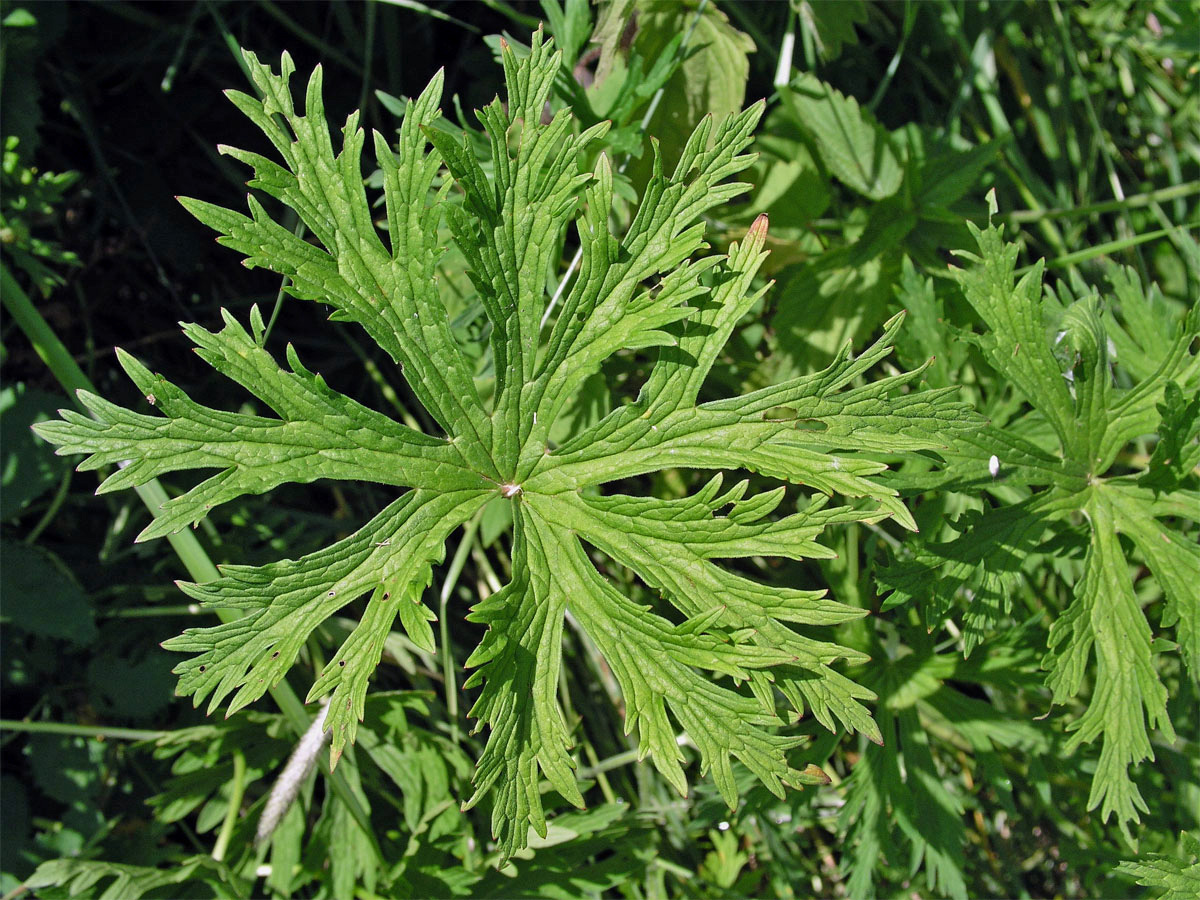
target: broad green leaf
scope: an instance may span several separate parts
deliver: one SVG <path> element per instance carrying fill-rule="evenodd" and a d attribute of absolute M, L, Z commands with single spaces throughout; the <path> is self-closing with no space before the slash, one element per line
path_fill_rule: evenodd
<path fill-rule="evenodd" d="M 706 255 L 704 215 L 748 188 L 732 179 L 753 161 L 746 149 L 764 104 L 694 127 L 670 168 L 653 148 L 649 179 L 628 228 L 616 230 L 613 164 L 602 154 L 589 172 L 580 162 L 608 125 L 578 128 L 568 109 L 542 119 L 562 59 L 538 32 L 525 54 L 501 45 L 508 94 L 478 112 L 484 139 L 438 127 L 441 76 L 406 107 L 396 146 L 374 134 L 375 161 L 382 172 L 382 206 L 362 179 L 364 135 L 352 113 L 335 148 L 323 113 L 320 68 L 310 77 L 302 113 L 293 104 L 288 55 L 277 73 L 245 54 L 261 100 L 233 91 L 230 99 L 271 141 L 283 164 L 251 152 L 222 148 L 254 170 L 250 184 L 295 210 L 314 239 L 305 241 L 277 223 L 252 195 L 247 216 L 192 199 L 183 203 L 248 262 L 288 276 L 293 294 L 332 306 L 334 319 L 358 323 L 390 356 L 437 428 L 434 434 L 408 428 L 332 389 L 288 348 L 284 369 L 267 348 L 262 318 L 252 309 L 249 331 L 227 313 L 221 331 L 185 327 L 202 360 L 252 393 L 262 414 L 212 410 L 124 353 L 119 360 L 148 401 L 141 413 L 86 394 L 90 417 L 69 413 L 36 429 L 64 453 L 84 453 L 87 469 L 121 463 L 101 490 L 132 487 L 177 470 L 215 469 L 218 473 L 169 501 L 141 537 L 159 537 L 200 521 L 215 505 L 288 482 L 365 481 L 402 489 L 400 496 L 353 534 L 311 554 L 258 567 L 226 565 L 217 581 L 180 587 L 203 604 L 242 612 L 235 622 L 188 630 L 164 646 L 191 655 L 177 666 L 179 693 L 231 713 L 253 703 L 291 670 L 311 633 L 350 603 L 366 598 L 363 616 L 311 686 L 308 702 L 327 697 L 335 763 L 355 739 L 371 679 L 396 618 L 417 648 L 434 652 L 433 615 L 422 596 L 453 532 L 490 504 L 506 503 L 513 531 L 509 583 L 477 603 L 467 617 L 486 626 L 467 685 L 480 690 L 471 714 L 488 733 L 466 806 L 489 805 L 500 860 L 552 835 L 542 790 L 543 778 L 563 800 L 582 806 L 571 732 L 560 704 L 561 639 L 568 612 L 601 651 L 625 696 L 626 727 L 670 784 L 685 794 L 690 760 L 675 738 L 682 727 L 727 804 L 737 805 L 736 759 L 772 791 L 825 779 L 815 765 L 796 769 L 786 753 L 805 741 L 787 726 L 802 715 L 881 737 L 864 703 L 874 695 L 834 666 L 864 662 L 864 654 L 812 636 L 808 626 L 837 625 L 865 614 L 816 590 L 772 586 L 725 567 L 721 561 L 746 557 L 825 558 L 832 553 L 818 538 L 830 526 L 892 519 L 916 527 L 894 489 L 883 484 L 880 452 L 941 451 L 979 422 L 948 390 L 921 390 L 922 368 L 872 380 L 871 370 L 890 356 L 899 318 L 859 357 L 843 346 L 826 369 L 742 396 L 700 400 L 707 377 L 732 333 L 758 300 L 768 221 L 762 216 L 725 255 Z M 495 379 L 479 386 L 436 285 L 447 228 L 487 322 Z M 604 489 L 605 484 L 676 468 L 753 471 L 783 483 L 753 494 L 744 480 L 722 494 L 720 474 L 695 494 L 667 501 Z M 595 379 L 608 359 L 649 350 L 650 372 L 634 402 L 598 401 Z M 561 247 L 568 236 L 582 248 L 579 272 L 549 319 L 547 284 L 562 270 Z M 605 577 L 610 565 L 626 566 L 663 599 L 657 611 L 631 601 Z M 363 846 L 350 842 L 333 878 L 344 889 L 366 865 Z M 372 730 L 363 749 L 379 756 L 379 736 Z"/>
<path fill-rule="evenodd" d="M 798 122 L 816 146 L 818 154 L 830 173 L 852 190 L 872 200 L 881 200 L 897 192 L 903 178 L 903 164 L 890 136 L 869 111 L 862 109 L 853 97 L 848 97 L 810 73 L 798 73 L 784 92 Z"/>
<path fill-rule="evenodd" d="M 42 548 L 4 539 L 0 544 L 4 564 L 0 568 L 0 592 L 4 599 L 0 617 L 6 626 L 14 626 L 31 634 L 67 640 L 76 645 L 87 645 L 97 637 L 92 605 L 67 567 L 50 552 Z"/>

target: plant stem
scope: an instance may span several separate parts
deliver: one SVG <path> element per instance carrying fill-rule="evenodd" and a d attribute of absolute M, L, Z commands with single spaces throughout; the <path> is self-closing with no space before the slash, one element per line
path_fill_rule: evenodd
<path fill-rule="evenodd" d="M 1037 210 L 1018 210 L 1008 213 L 1000 212 L 996 218 L 1015 224 L 1024 224 L 1038 221 L 1043 218 L 1056 218 L 1079 217 L 1151 205 L 1155 203 L 1189 196 L 1200 193 L 1200 181 L 1192 181 L 1148 192 L 1130 195 L 1121 200 L 1111 200 L 1074 207 L 1058 208 L 1049 208 Z"/>
<path fill-rule="evenodd" d="M 1169 228 L 1138 234 L 1128 238 L 1122 238 L 1094 245 L 1075 252 L 1068 253 L 1046 260 L 1045 266 L 1049 269 L 1062 268 L 1075 265 L 1098 257 L 1107 256 L 1174 233 L 1182 232 L 1183 228 Z M 1034 266 L 1026 266 L 1017 270 L 1018 277 L 1031 270 Z"/>
<path fill-rule="evenodd" d="M 225 818 L 216 842 L 211 853 L 211 858 L 219 863 L 223 860 L 239 815 L 245 787 L 246 762 L 243 752 L 238 748 L 234 748 L 233 753 L 234 768 L 231 793 Z"/>
<path fill-rule="evenodd" d="M 120 740 L 143 741 L 157 740 L 170 735 L 171 731 L 158 731 L 105 726 L 92 726 L 52 722 L 0 719 L 0 731 L 11 731 L 31 733 L 46 733 Z"/>
<path fill-rule="evenodd" d="M 785 87 L 789 84 L 794 50 L 796 27 L 796 14 L 794 8 L 789 8 L 787 24 L 780 46 L 776 71 L 773 82 L 776 88 Z"/>
<path fill-rule="evenodd" d="M 167 616 L 196 615 L 206 612 L 210 613 L 215 611 L 210 609 L 201 607 L 197 604 L 188 604 L 165 606 L 154 606 L 146 608 L 128 608 L 99 613 L 98 617 L 102 619 L 123 618 L 146 618 Z"/>
<path fill-rule="evenodd" d="M 25 537 L 24 543 L 31 546 L 35 544 L 41 534 L 51 523 L 57 515 L 68 494 L 74 471 L 68 469 L 60 480 L 58 488 L 48 507 L 38 521 Z"/>
<path fill-rule="evenodd" d="M 447 608 L 449 596 L 459 579 L 467 557 L 474 544 L 474 538 L 482 517 L 482 510 L 470 520 L 465 528 L 459 544 L 443 582 L 439 597 L 439 637 L 447 712 L 450 723 L 450 737 L 456 745 L 459 741 L 459 720 L 457 683 L 454 670 L 454 660 L 449 635 Z"/>

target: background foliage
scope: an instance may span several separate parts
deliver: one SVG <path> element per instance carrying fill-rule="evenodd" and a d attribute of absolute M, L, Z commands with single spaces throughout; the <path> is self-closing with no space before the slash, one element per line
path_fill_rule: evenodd
<path fill-rule="evenodd" d="M 287 47 L 302 73 L 323 62 L 330 121 L 361 108 L 365 125 L 394 134 L 397 106 L 445 66 L 448 127 L 478 133 L 473 115 L 501 89 L 497 34 L 520 46 L 541 20 L 568 60 L 551 105 L 572 105 L 582 129 L 608 119 L 617 219 L 627 222 L 651 172 L 641 136 L 655 134 L 669 163 L 701 115 L 726 116 L 767 97 L 748 197 L 708 212 L 707 241 L 722 251 L 768 212 L 771 288 L 736 328 L 708 383 L 715 396 L 742 394 L 827 367 L 848 340 L 863 349 L 903 309 L 895 370 L 924 365 L 929 387 L 952 387 L 991 423 L 933 456 L 883 451 L 921 533 L 873 523 L 831 532 L 830 560 L 744 559 L 744 572 L 770 585 L 823 588 L 870 616 L 810 632 L 872 658 L 844 672 L 879 695 L 872 708 L 883 746 L 800 720 L 793 765 L 819 764 L 833 783 L 776 798 L 735 767 L 741 803 L 732 814 L 708 779 L 682 799 L 625 737 L 614 680 L 590 640 L 568 620 L 560 678 L 588 810 L 549 800 L 550 831 L 498 871 L 487 809 L 460 812 L 484 735 L 472 736 L 460 673 L 482 630 L 462 615 L 505 581 L 511 565 L 505 505 L 494 504 L 449 546 L 428 590 L 441 617 L 436 653 L 391 633 L 341 785 L 311 776 L 268 844 L 252 843 L 265 796 L 297 739 L 285 713 L 267 699 L 222 721 L 173 699 L 177 657 L 158 643 L 211 619 L 170 584 L 189 575 L 165 542 L 132 543 L 150 517 L 131 494 L 93 495 L 96 483 L 32 438 L 28 425 L 52 417 L 66 396 L 12 314 L 3 323 L 3 775 L 2 890 L 14 890 L 37 869 L 38 896 L 109 890 L 109 896 L 863 896 L 914 891 L 923 896 L 1186 896 L 1196 877 L 1197 707 L 1197 347 L 1200 16 L 1185 3 L 930 3 L 494 3 L 5 4 L 0 112 L 5 142 L 0 231 L 7 297 L 22 289 L 103 396 L 127 405 L 140 399 L 112 354 L 118 344 L 217 409 L 243 409 L 248 397 L 180 350 L 179 320 L 218 327 L 223 306 L 245 322 L 252 303 L 273 311 L 282 285 L 270 272 L 245 270 L 173 201 L 181 193 L 239 209 L 246 177 L 215 144 L 265 149 L 220 90 L 246 87 L 238 45 L 274 62 Z M 378 485 L 316 482 L 226 504 L 197 533 L 212 560 L 250 565 L 305 554 L 354 531 L 392 498 Z M 283 301 L 270 337 L 363 404 L 403 416 L 422 415 L 380 350 L 311 304 Z M 575 414 L 584 425 L 637 392 L 651 358 L 633 352 L 610 360 Z M 303 694 L 355 624 L 353 607 L 315 631 L 290 678 Z M 462 338 L 478 337 L 478 304 L 460 258 L 441 263 L 442 296 Z M 695 495 L 710 473 L 671 470 L 630 480 L 623 491 L 669 499 Z M 630 572 L 611 565 L 604 575 L 635 603 L 656 604 Z M 171 495 L 195 483 L 171 475 Z"/>

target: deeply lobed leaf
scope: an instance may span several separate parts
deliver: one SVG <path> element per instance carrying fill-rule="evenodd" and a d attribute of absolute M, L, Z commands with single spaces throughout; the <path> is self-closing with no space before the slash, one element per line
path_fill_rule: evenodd
<path fill-rule="evenodd" d="M 1072 603 L 1052 615 L 1044 664 L 1055 703 L 1068 703 L 1091 690 L 1081 715 L 1068 723 L 1068 750 L 1101 741 L 1089 802 L 1106 822 L 1113 814 L 1125 833 L 1147 807 L 1131 775 L 1133 767 L 1155 757 L 1149 731 L 1157 728 L 1168 741 L 1175 737 L 1156 657 L 1168 647 L 1155 634 L 1173 630 L 1187 675 L 1197 678 L 1200 571 L 1197 404 L 1191 400 L 1200 390 L 1200 306 L 1176 318 L 1153 293 L 1143 294 L 1135 273 L 1119 270 L 1112 278 L 1121 313 L 1119 320 L 1092 288 L 1043 289 L 1041 263 L 1016 278 L 1017 246 L 1005 244 L 999 229 L 972 227 L 980 253 L 964 255 L 973 265 L 953 272 L 967 299 L 988 327 L 974 339 L 992 367 L 1027 400 L 1033 411 L 1005 425 L 956 438 L 945 455 L 958 469 L 958 490 L 1003 479 L 1004 503 L 960 519 L 954 540 L 920 545 L 908 558 L 884 571 L 879 581 L 893 590 L 888 607 L 918 598 L 931 625 L 945 616 L 964 598 L 964 645 L 968 654 L 992 634 L 1008 613 L 1011 594 L 1025 569 L 1053 553 L 1053 540 L 1071 540 L 1074 521 L 1087 522 L 1083 572 Z M 1163 612 L 1156 632 L 1143 609 L 1147 600 L 1134 593 L 1132 565 L 1146 565 L 1161 591 Z M 1149 465 L 1135 472 L 1126 454 L 1132 440 L 1158 437 Z M 1126 389 L 1114 377 L 1114 366 L 1127 364 L 1139 378 Z"/>
<path fill-rule="evenodd" d="M 210 410 L 123 353 L 121 362 L 160 415 L 136 413 L 88 395 L 92 419 L 72 414 L 39 430 L 64 453 L 88 453 L 84 468 L 129 461 L 102 489 L 135 486 L 175 470 L 218 469 L 217 474 L 169 502 L 142 537 L 158 537 L 200 520 L 216 504 L 287 482 L 325 478 L 370 481 L 407 490 L 359 531 L 317 553 L 260 567 L 228 566 L 214 583 L 180 586 L 206 605 L 243 611 L 243 618 L 217 627 L 191 629 L 165 646 L 192 655 L 178 666 L 179 692 L 232 713 L 257 699 L 289 671 L 312 630 L 352 601 L 367 598 L 361 621 L 313 684 L 309 701 L 328 695 L 334 761 L 355 737 L 370 678 L 396 616 L 417 647 L 435 649 L 422 594 L 452 532 L 498 496 L 510 501 L 514 528 L 509 582 L 469 613 L 488 630 L 468 662 L 479 694 L 471 714 L 490 731 L 468 806 L 489 799 L 500 851 L 508 857 L 548 829 L 540 787 L 543 777 L 566 801 L 583 805 L 558 692 L 562 629 L 568 611 L 601 650 L 625 695 L 626 727 L 671 785 L 688 790 L 676 728 L 681 726 L 728 804 L 736 804 L 735 759 L 773 791 L 825 779 L 819 770 L 791 766 L 786 720 L 810 712 L 829 729 L 844 725 L 881 740 L 864 702 L 875 695 L 832 667 L 865 657 L 802 631 L 864 615 L 812 588 L 769 586 L 725 567 L 720 561 L 760 555 L 797 559 L 831 555 L 816 539 L 828 526 L 893 518 L 916 527 L 871 452 L 942 449 L 978 423 L 948 391 L 918 391 L 921 369 L 868 383 L 865 373 L 890 353 L 899 319 L 860 357 L 845 349 L 825 371 L 742 396 L 699 403 L 702 386 L 732 331 L 755 303 L 767 229 L 764 216 L 723 256 L 705 256 L 703 213 L 745 189 L 731 179 L 752 161 L 743 153 L 764 106 L 697 126 L 670 175 L 654 149 L 651 177 L 628 229 L 616 232 L 611 165 L 602 154 L 589 173 L 580 162 L 605 125 L 576 133 L 565 109 L 541 121 L 560 59 L 539 33 L 524 59 L 504 49 L 508 102 L 495 101 L 478 114 L 492 148 L 489 168 L 436 123 L 442 76 L 407 106 L 395 148 L 374 134 L 387 226 L 377 230 L 360 168 L 365 136 L 351 114 L 335 149 L 323 114 L 320 68 L 310 78 L 302 113 L 293 104 L 287 55 L 278 74 L 245 54 L 261 100 L 233 91 L 231 100 L 267 135 L 284 164 L 232 148 L 222 150 L 255 170 L 250 183 L 295 210 L 316 242 L 284 230 L 251 195 L 248 216 L 189 199 L 183 204 L 254 265 L 286 275 L 295 295 L 327 303 L 337 319 L 356 322 L 389 354 L 441 433 L 428 435 L 400 425 L 331 389 L 288 349 L 288 371 L 273 362 L 257 310 L 248 332 L 226 313 L 222 331 L 185 328 L 205 362 L 249 389 L 274 417 Z M 450 325 L 434 276 L 444 215 L 489 323 L 495 389 L 480 391 Z M 656 348 L 658 357 L 638 398 L 556 444 L 549 434 L 589 379 L 616 352 Z M 751 495 L 744 481 L 722 495 L 719 475 L 694 495 L 668 501 L 600 491 L 603 484 L 669 468 L 743 469 L 814 491 L 820 496 L 780 515 L 785 485 Z M 547 276 L 559 272 L 561 243 L 573 222 L 582 253 L 579 273 L 545 335 Z M 634 571 L 665 603 L 654 610 L 624 597 L 604 576 L 600 554 Z"/>

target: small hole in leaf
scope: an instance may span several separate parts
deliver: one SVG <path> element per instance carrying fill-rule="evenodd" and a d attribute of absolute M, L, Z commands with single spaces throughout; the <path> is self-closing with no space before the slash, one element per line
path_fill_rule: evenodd
<path fill-rule="evenodd" d="M 345 667 L 346 663 L 346 661 L 341 659 L 338 663 L 339 667 Z"/>
<path fill-rule="evenodd" d="M 796 419 L 798 415 L 795 409 L 789 407 L 781 406 L 766 410 L 762 415 L 763 420 L 770 421 L 790 421 Z"/>
<path fill-rule="evenodd" d="M 204 665 L 200 665 L 198 671 L 202 673 L 206 671 L 206 666 Z"/>

